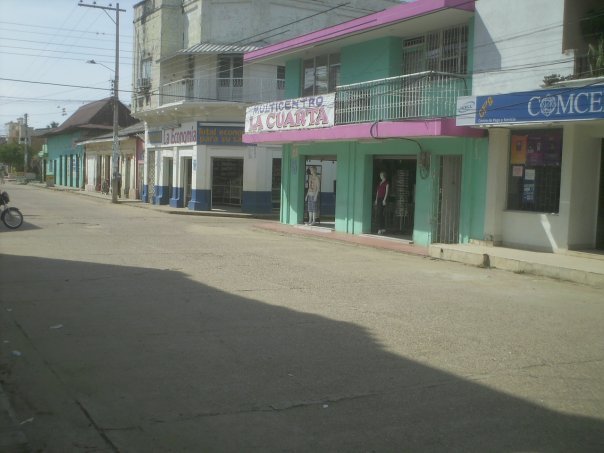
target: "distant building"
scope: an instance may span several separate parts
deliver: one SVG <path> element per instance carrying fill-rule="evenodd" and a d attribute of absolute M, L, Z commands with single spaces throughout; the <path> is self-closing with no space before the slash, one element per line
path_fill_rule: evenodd
<path fill-rule="evenodd" d="M 46 172 L 47 176 L 53 177 L 56 185 L 83 189 L 85 182 L 84 147 L 80 142 L 105 134 L 113 129 L 113 98 L 107 98 L 84 105 L 81 107 L 57 128 L 51 129 L 43 134 L 47 141 L 47 151 L 48 151 Z M 130 110 L 120 102 L 119 107 L 119 125 L 123 127 L 134 124 L 136 120 L 130 116 Z"/>

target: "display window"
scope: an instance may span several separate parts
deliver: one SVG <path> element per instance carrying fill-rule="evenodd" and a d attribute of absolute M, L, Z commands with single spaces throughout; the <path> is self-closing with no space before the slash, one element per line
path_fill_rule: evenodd
<path fill-rule="evenodd" d="M 511 133 L 508 179 L 507 209 L 534 212 L 559 213 L 559 208 L 561 173 L 562 147 L 562 129 L 550 130 L 515 131 Z"/>

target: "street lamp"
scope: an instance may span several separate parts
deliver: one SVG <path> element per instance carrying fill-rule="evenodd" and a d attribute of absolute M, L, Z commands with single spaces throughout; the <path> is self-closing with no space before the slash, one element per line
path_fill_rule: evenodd
<path fill-rule="evenodd" d="M 111 68 L 102 63 L 98 62 L 97 62 L 93 59 L 89 60 L 87 60 L 86 63 L 91 64 L 95 64 L 100 65 L 104 67 L 113 72 L 115 72 L 114 69 Z"/>

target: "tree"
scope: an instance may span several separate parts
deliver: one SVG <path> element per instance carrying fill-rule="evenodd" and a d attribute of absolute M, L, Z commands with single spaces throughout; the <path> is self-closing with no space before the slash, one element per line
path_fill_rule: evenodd
<path fill-rule="evenodd" d="M 24 146 L 14 143 L 8 143 L 6 144 L 0 145 L 0 162 L 9 165 L 15 171 L 23 171 L 24 161 Z"/>
<path fill-rule="evenodd" d="M 55 128 L 59 126 L 59 123 L 55 121 L 52 121 L 48 126 L 47 124 L 47 128 Z"/>

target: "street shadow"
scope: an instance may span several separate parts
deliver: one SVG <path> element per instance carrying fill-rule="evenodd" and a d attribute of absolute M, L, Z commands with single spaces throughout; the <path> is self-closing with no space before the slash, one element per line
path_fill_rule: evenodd
<path fill-rule="evenodd" d="M 0 233 L 16 233 L 20 231 L 36 230 L 41 228 L 38 226 L 27 221 L 25 215 L 24 218 L 22 225 L 16 229 L 10 229 L 5 226 L 1 221 L 0 224 Z"/>
<path fill-rule="evenodd" d="M 2 293 L 0 317 L 23 333 L 69 394 L 70 403 L 76 402 L 117 451 L 458 451 L 463 452 L 556 451 L 604 451 L 604 420 L 561 413 L 388 352 L 368 331 L 357 325 L 275 306 L 203 285 L 176 271 L 108 265 L 29 257 L 0 255 L 3 285 L 13 291 Z M 62 412 L 34 410 L 35 380 L 26 377 L 33 358 L 6 378 L 21 420 L 35 416 L 35 422 L 22 426 L 34 450 L 54 451 L 49 439 L 40 439 L 40 427 Z M 8 356 L 5 345 L 1 360 L 19 360 Z M 39 285 L 27 284 L 37 278 Z"/>

